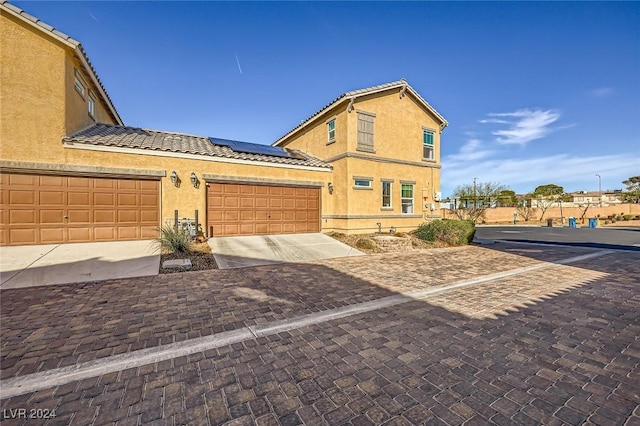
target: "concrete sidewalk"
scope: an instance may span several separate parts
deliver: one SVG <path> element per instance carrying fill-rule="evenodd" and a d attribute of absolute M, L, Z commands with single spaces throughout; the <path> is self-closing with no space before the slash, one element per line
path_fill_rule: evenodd
<path fill-rule="evenodd" d="M 297 234 L 227 237 L 217 237 L 209 239 L 208 241 L 217 264 L 220 269 L 227 269 L 287 262 L 296 262 L 354 256 L 361 256 L 363 253 L 351 247 L 321 233 L 311 233 L 307 234 Z"/>
<path fill-rule="evenodd" d="M 145 276 L 158 274 L 160 258 L 160 254 L 151 240 L 135 241 L 101 242 L 28 246 L 0 247 L 0 288 L 4 289 L 40 286 Z"/>

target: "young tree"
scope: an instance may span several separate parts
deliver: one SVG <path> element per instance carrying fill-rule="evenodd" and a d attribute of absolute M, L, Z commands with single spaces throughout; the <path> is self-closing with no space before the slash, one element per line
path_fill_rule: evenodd
<path fill-rule="evenodd" d="M 622 182 L 623 184 L 627 186 L 626 190 L 623 195 L 624 195 L 624 201 L 631 203 L 640 203 L 640 175 L 634 176 Z"/>
<path fill-rule="evenodd" d="M 506 189 L 501 191 L 498 195 L 498 205 L 501 207 L 512 207 L 517 206 L 518 202 L 515 191 L 510 190 Z"/>
<path fill-rule="evenodd" d="M 591 204 L 589 201 L 585 204 L 578 204 L 579 211 L 581 212 L 581 218 L 580 216 L 581 223 L 585 224 L 584 223 L 585 221 L 584 219 L 587 211 L 591 205 Z"/>
<path fill-rule="evenodd" d="M 547 210 L 555 203 L 562 199 L 564 194 L 564 190 L 562 186 L 557 185 L 553 184 L 539 185 L 534 191 L 532 195 L 535 200 L 536 200 L 537 206 L 542 212 L 540 219 L 542 221 Z"/>
<path fill-rule="evenodd" d="M 467 219 L 475 221 L 482 217 L 487 208 L 497 205 L 499 194 L 506 189 L 502 184 L 488 182 L 484 183 L 469 184 L 458 186 L 453 193 L 453 197 L 459 199 L 458 209 L 454 212 L 459 219 Z"/>

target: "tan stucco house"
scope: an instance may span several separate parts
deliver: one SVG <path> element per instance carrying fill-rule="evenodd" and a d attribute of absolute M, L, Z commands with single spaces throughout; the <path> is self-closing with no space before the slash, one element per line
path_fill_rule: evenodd
<path fill-rule="evenodd" d="M 343 94 L 270 146 L 125 126 L 80 43 L 5 1 L 0 3 L 1 106 L 0 125 L 0 245 L 11 245 L 144 239 L 157 237 L 160 225 L 173 224 L 177 209 L 179 218 L 196 218 L 206 236 L 269 234 L 337 231 L 351 233 L 370 232 L 382 228 L 410 229 L 439 215 L 440 157 L 440 133 L 448 123 L 404 80 Z"/>

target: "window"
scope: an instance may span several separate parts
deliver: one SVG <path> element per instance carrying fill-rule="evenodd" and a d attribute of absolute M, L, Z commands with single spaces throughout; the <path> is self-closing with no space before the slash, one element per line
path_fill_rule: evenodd
<path fill-rule="evenodd" d="M 393 182 L 383 181 L 382 184 L 382 208 L 390 208 L 392 207 L 391 203 L 392 183 Z"/>
<path fill-rule="evenodd" d="M 423 129 L 423 159 L 430 160 L 435 160 L 434 136 L 434 132 L 430 130 Z"/>
<path fill-rule="evenodd" d="M 94 117 L 95 113 L 95 104 L 96 100 L 95 96 L 92 91 L 89 91 L 88 104 L 88 112 L 91 117 Z"/>
<path fill-rule="evenodd" d="M 375 115 L 367 113 L 358 112 L 357 119 L 357 128 L 358 132 L 357 137 L 357 150 L 370 152 L 374 152 L 374 141 L 373 137 L 374 129 L 374 121 Z"/>
<path fill-rule="evenodd" d="M 354 181 L 354 185 L 358 187 L 367 187 L 367 188 L 371 187 L 371 181 L 369 180 L 357 179 Z"/>
<path fill-rule="evenodd" d="M 335 142 L 335 119 L 331 119 L 331 120 L 327 122 L 327 126 L 328 142 L 329 143 Z"/>
<path fill-rule="evenodd" d="M 84 98 L 86 95 L 87 88 L 87 84 L 82 76 L 78 71 L 79 70 L 75 70 L 75 77 L 74 86 L 77 92 Z"/>
<path fill-rule="evenodd" d="M 413 192 L 414 186 L 411 184 L 401 184 L 401 195 L 402 213 L 407 214 L 411 214 L 414 212 L 413 203 Z"/>

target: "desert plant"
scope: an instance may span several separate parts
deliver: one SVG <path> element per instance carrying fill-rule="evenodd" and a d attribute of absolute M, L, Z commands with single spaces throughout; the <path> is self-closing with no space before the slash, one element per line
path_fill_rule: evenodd
<path fill-rule="evenodd" d="M 441 242 L 451 245 L 462 245 L 470 243 L 473 239 L 475 232 L 475 223 L 471 220 L 460 221 L 456 220 L 443 219 L 421 224 L 415 232 L 416 236 L 424 241 Z"/>
<path fill-rule="evenodd" d="M 631 215 L 623 215 L 623 219 L 624 221 L 628 221 L 632 220 L 633 216 Z"/>
<path fill-rule="evenodd" d="M 192 249 L 192 238 L 186 230 L 180 227 L 176 228 L 170 225 L 164 225 L 160 230 L 160 237 L 155 240 L 160 246 L 163 249 L 170 252 L 175 252 L 190 253 Z"/>
<path fill-rule="evenodd" d="M 375 242 L 372 239 L 365 237 L 358 239 L 356 243 L 356 247 L 360 249 L 371 250 L 375 249 L 377 246 Z"/>

